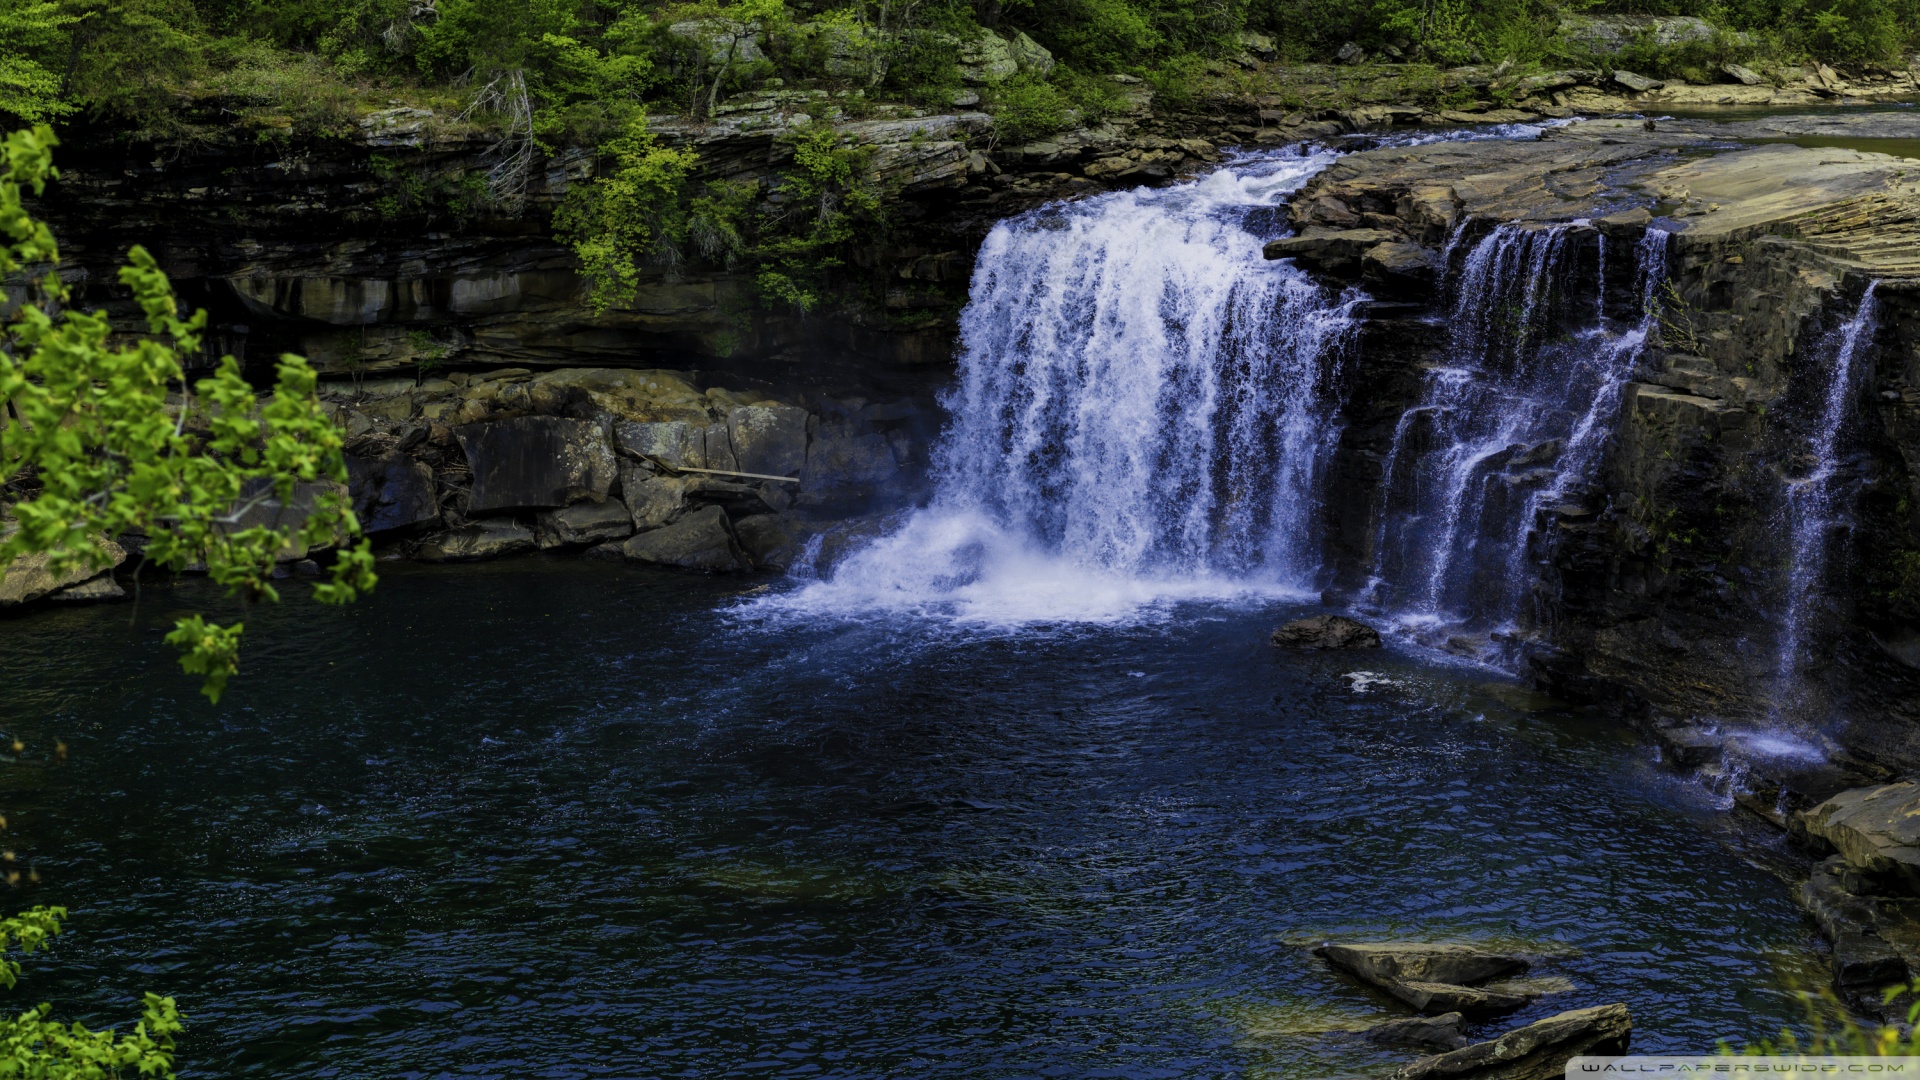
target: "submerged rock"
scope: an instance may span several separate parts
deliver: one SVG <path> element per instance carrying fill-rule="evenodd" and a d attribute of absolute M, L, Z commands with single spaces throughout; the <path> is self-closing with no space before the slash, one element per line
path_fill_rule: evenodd
<path fill-rule="evenodd" d="M 1629 1043 L 1632 1026 L 1628 1006 L 1618 1003 L 1566 1012 L 1517 1028 L 1496 1038 L 1416 1061 L 1395 1072 L 1393 1080 L 1425 1080 L 1429 1078 L 1469 1078 L 1473 1080 L 1557 1080 L 1564 1076 L 1568 1061 L 1578 1055 L 1624 1054 Z"/>
<path fill-rule="evenodd" d="M 1458 1049 L 1469 1045 L 1469 1040 L 1460 1032 L 1466 1018 L 1460 1013 L 1452 1012 L 1437 1016 L 1400 1019 L 1383 1023 L 1368 1029 L 1363 1034 L 1368 1040 L 1381 1045 L 1408 1048 L 1449 1050 Z"/>
<path fill-rule="evenodd" d="M 1336 615 L 1319 615 L 1292 621 L 1274 630 L 1270 637 L 1270 645 L 1288 648 L 1341 649 L 1380 647 L 1382 639 L 1376 630 L 1354 619 Z M 1351 948 L 1343 946 L 1328 946 L 1327 948 Z M 1375 948 L 1370 945 L 1353 948 Z M 1443 945 L 1431 948 L 1451 948 Z"/>
<path fill-rule="evenodd" d="M 93 603 L 119 600 L 127 598 L 127 592 L 114 578 L 111 572 L 106 572 L 86 581 L 60 589 L 50 594 L 47 599 L 55 603 Z"/>
<path fill-rule="evenodd" d="M 445 562 L 468 561 L 492 558 L 536 550 L 536 540 L 532 531 L 510 519 L 488 519 L 474 522 L 428 538 L 416 552 L 416 557 L 426 562 Z"/>
<path fill-rule="evenodd" d="M 710 506 L 686 514 L 677 521 L 664 527 L 640 533 L 625 542 L 622 550 L 627 558 L 636 561 L 714 572 L 735 572 L 751 570 L 751 562 L 736 542 L 722 507 Z"/>
<path fill-rule="evenodd" d="M 1471 986 L 1526 970 L 1527 962 L 1519 957 L 1487 951 L 1464 945 L 1391 942 L 1362 944 L 1325 944 L 1313 950 L 1333 967 L 1383 989 L 1420 1012 L 1432 1014 L 1459 1013 L 1476 1016 L 1494 1015 L 1522 1008 L 1537 995 L 1524 990 Z"/>
<path fill-rule="evenodd" d="M 1419 1012 L 1431 1015 L 1436 1014 L 1459 1013 L 1479 1017 L 1498 1015 L 1515 1011 L 1524 1007 L 1534 999 L 1534 994 L 1465 986 L 1444 982 L 1412 981 L 1398 981 L 1384 984 L 1387 991 Z"/>

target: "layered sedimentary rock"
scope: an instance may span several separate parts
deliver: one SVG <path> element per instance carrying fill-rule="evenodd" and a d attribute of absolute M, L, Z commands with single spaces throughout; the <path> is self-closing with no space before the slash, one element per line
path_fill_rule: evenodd
<path fill-rule="evenodd" d="M 1590 478 L 1534 521 L 1527 549 L 1542 565 L 1522 618 L 1525 662 L 1548 685 L 1588 695 L 1621 695 L 1669 715 L 1720 718 L 1767 716 L 1790 682 L 1818 695 L 1831 734 L 1866 759 L 1899 769 L 1920 761 L 1920 714 L 1916 716 L 1914 558 L 1920 476 L 1920 360 L 1907 345 L 1917 303 L 1910 277 L 1920 271 L 1920 169 L 1908 158 L 1873 152 L 1874 139 L 1910 139 L 1920 128 L 1903 117 L 1854 116 L 1707 123 L 1594 121 L 1548 131 L 1537 141 L 1443 143 L 1354 153 L 1331 165 L 1291 203 L 1296 235 L 1268 249 L 1338 281 L 1360 280 L 1393 303 L 1375 304 L 1346 377 L 1346 414 L 1328 507 L 1339 580 L 1355 596 L 1376 556 L 1378 506 L 1373 499 L 1400 420 L 1418 397 L 1424 372 L 1443 362 L 1431 329 L 1445 308 L 1436 287 L 1404 273 L 1383 290 L 1387 265 L 1443 264 L 1492 228 L 1555 228 L 1577 273 L 1601 276 L 1590 290 L 1604 307 L 1624 313 L 1636 308 L 1633 243 L 1649 226 L 1671 231 L 1652 342 L 1620 391 L 1611 437 Z M 1809 442 L 1835 362 L 1830 336 L 1858 309 L 1868 283 L 1875 282 L 1875 317 L 1850 375 L 1860 390 L 1835 472 L 1849 487 L 1846 554 L 1826 569 L 1818 598 L 1824 663 L 1782 673 L 1781 641 L 1786 567 L 1784 488 L 1808 470 Z"/>

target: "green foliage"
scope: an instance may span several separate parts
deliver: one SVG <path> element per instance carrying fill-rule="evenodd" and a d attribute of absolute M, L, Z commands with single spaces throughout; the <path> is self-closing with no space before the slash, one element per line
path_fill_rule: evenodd
<path fill-rule="evenodd" d="M 1058 131 L 1069 126 L 1072 119 L 1077 118 L 1077 110 L 1072 111 L 1064 94 L 1052 84 L 1029 75 L 1021 74 L 1008 79 L 991 90 L 990 106 L 996 120 L 996 135 L 1009 143 L 1017 143 Z"/>
<path fill-rule="evenodd" d="M 844 264 L 839 252 L 863 231 L 884 226 L 880 194 L 867 179 L 870 150 L 850 144 L 829 125 L 815 125 L 787 137 L 794 153 L 794 167 L 784 171 L 763 205 L 757 227 L 759 241 L 752 252 L 761 265 L 756 280 L 763 299 L 777 306 L 790 306 L 803 313 L 819 304 L 834 269 Z"/>
<path fill-rule="evenodd" d="M 590 303 L 596 312 L 633 298 L 641 265 L 656 252 L 687 237 L 690 215 L 682 197 L 685 181 L 699 160 L 693 151 L 664 147 L 648 132 L 644 112 L 629 120 L 626 129 L 603 149 L 613 158 L 613 171 L 571 191 L 554 218 L 557 234 L 576 251 L 588 282 Z"/>
<path fill-rule="evenodd" d="M 25 1080 L 116 1080 L 125 1076 L 174 1078 L 174 1036 L 184 1029 L 174 999 L 147 992 L 141 1004 L 141 1018 L 129 1032 L 93 1031 L 78 1023 L 62 1024 L 48 1020 L 52 1007 L 44 1003 L 15 1016 L 0 1018 L 0 1076 Z M 61 932 L 67 909 L 55 906 L 37 907 L 0 921 L 0 954 L 17 947 L 26 955 L 44 947 Z M 22 965 L 8 955 L 0 959 L 0 984 L 10 989 L 16 985 Z"/>
<path fill-rule="evenodd" d="M 39 302 L 23 304 L 6 330 L 0 373 L 0 478 L 26 494 L 9 508 L 15 524 L 0 543 L 0 564 L 25 554 L 46 554 L 53 574 L 104 569 L 110 561 L 99 540 L 126 534 L 146 535 L 145 560 L 178 571 L 203 563 L 212 578 L 245 597 L 278 600 L 271 578 L 277 556 L 295 541 L 316 548 L 338 545 L 331 581 L 314 587 L 315 597 L 325 603 L 345 603 L 374 584 L 371 553 L 347 502 L 341 436 L 315 397 L 316 374 L 299 357 L 282 357 L 273 397 L 261 406 L 231 356 L 174 402 L 172 388 L 188 389 L 180 357 L 200 354 L 205 311 L 183 319 L 167 278 L 147 251 L 135 246 L 119 276 L 144 313 L 150 336 L 118 348 L 108 345 L 113 329 L 106 316 L 70 306 L 67 289 L 48 269 L 59 261 L 52 233 L 23 206 L 23 188 L 38 193 L 53 174 L 51 130 L 13 132 L 4 143 L 6 171 L 0 183 L 0 274 L 46 273 L 38 282 Z M 214 701 L 237 666 L 238 627 L 216 628 L 196 618 L 182 621 L 168 640 L 187 649 L 182 667 L 205 678 L 204 692 Z M 304 519 L 285 523 L 254 511 L 271 506 L 306 508 Z"/>
<path fill-rule="evenodd" d="M 43 121 L 73 111 L 74 106 L 60 97 L 60 79 L 51 65 L 57 62 L 58 48 L 66 39 L 77 17 L 50 0 L 0 0 L 0 112 L 30 123 Z"/>

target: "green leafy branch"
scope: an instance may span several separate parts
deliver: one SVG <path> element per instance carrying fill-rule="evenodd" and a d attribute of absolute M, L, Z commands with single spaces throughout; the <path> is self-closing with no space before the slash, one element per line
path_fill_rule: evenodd
<path fill-rule="evenodd" d="M 70 306 L 72 297 L 52 269 L 60 256 L 49 229 L 25 210 L 23 192 L 39 194 L 52 176 L 53 132 L 43 127 L 11 134 L 4 142 L 5 174 L 0 176 L 0 274 L 18 275 L 46 268 L 37 285 L 40 301 L 23 305 L 0 341 L 0 481 L 30 477 L 38 491 L 10 507 L 12 522 L 0 540 L 0 567 L 23 555 L 45 554 L 53 574 L 103 571 L 113 562 L 105 539 L 130 534 L 146 536 L 145 561 L 179 572 L 200 564 L 214 580 L 248 599 L 279 600 L 271 579 L 275 563 L 292 545 L 336 549 L 330 580 L 314 586 L 315 599 L 330 604 L 349 602 L 375 584 L 372 555 L 349 504 L 341 434 L 319 405 L 316 372 L 299 356 L 282 357 L 272 397 L 262 405 L 230 355 L 189 391 L 180 357 L 200 354 L 207 317 L 203 310 L 183 319 L 170 283 L 149 252 L 135 246 L 118 276 L 144 312 L 150 336 L 115 348 L 108 318 Z M 216 703 L 238 663 L 239 624 L 218 628 L 197 616 L 181 620 L 167 640 L 184 651 L 183 669 L 204 676 L 203 692 Z"/>

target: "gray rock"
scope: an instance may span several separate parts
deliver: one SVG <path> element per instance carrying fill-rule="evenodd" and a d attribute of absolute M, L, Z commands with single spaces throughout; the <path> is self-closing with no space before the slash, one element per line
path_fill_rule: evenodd
<path fill-rule="evenodd" d="M 1342 45 L 1335 55 L 1335 59 L 1338 63 L 1351 65 L 1363 63 L 1366 59 L 1367 55 L 1365 51 L 1358 43 L 1350 41 Z"/>
<path fill-rule="evenodd" d="M 1398 981 L 1426 981 L 1459 984 L 1473 984 L 1526 971 L 1528 964 L 1523 958 L 1459 944 L 1433 944 L 1409 942 L 1384 942 L 1356 944 L 1327 943 L 1314 949 L 1314 953 L 1334 967 L 1382 987 Z"/>
<path fill-rule="evenodd" d="M 727 418 L 727 431 L 736 466 L 740 471 L 779 476 L 797 475 L 806 464 L 808 412 L 797 407 L 775 404 L 764 404 L 735 408 Z"/>
<path fill-rule="evenodd" d="M 630 466 L 623 473 L 623 496 L 634 530 L 642 531 L 666 525 L 676 518 L 686 506 L 687 479 L 677 477 L 656 476 Z"/>
<path fill-rule="evenodd" d="M 1373 648 L 1381 646 L 1381 638 L 1376 630 L 1351 618 L 1335 615 L 1318 615 L 1292 621 L 1272 631 L 1269 643 L 1277 647 L 1327 649 Z M 1399 946 L 1357 947 L 1328 946 L 1327 948 L 1395 948 Z M 1442 949 L 1460 949 L 1464 946 L 1432 946 L 1423 948 Z"/>
<path fill-rule="evenodd" d="M 1468 1046 L 1470 1041 L 1460 1032 L 1466 1018 L 1460 1013 L 1453 1012 L 1430 1017 L 1416 1017 L 1390 1021 L 1368 1029 L 1363 1034 L 1368 1040 L 1381 1045 L 1405 1048 L 1452 1050 Z"/>
<path fill-rule="evenodd" d="M 707 461 L 705 468 L 728 471 L 738 471 L 739 467 L 732 443 L 728 424 L 723 422 L 708 425 L 704 431 L 703 437 L 705 454 Z"/>
<path fill-rule="evenodd" d="M 484 519 L 438 534 L 425 540 L 416 552 L 416 558 L 428 562 L 474 561 L 533 551 L 537 545 L 532 531 L 510 519 Z"/>
<path fill-rule="evenodd" d="M 898 465 L 887 438 L 877 433 L 858 434 L 851 426 L 837 422 L 822 422 L 809 445 L 802 487 L 809 492 L 865 496 L 874 487 L 891 482 L 898 474 Z"/>
<path fill-rule="evenodd" d="M 391 452 L 376 458 L 348 455 L 349 489 L 356 515 L 366 533 L 376 534 L 425 525 L 439 521 L 441 514 L 432 472 L 428 466 L 402 453 Z"/>
<path fill-rule="evenodd" d="M 1626 70 L 1615 70 L 1612 77 L 1613 82 L 1636 92 L 1646 92 L 1663 88 L 1667 85 L 1664 81 L 1652 79 Z"/>
<path fill-rule="evenodd" d="M 46 598 L 52 603 L 94 603 L 125 599 L 128 594 L 109 571 L 88 580 L 53 592 Z"/>
<path fill-rule="evenodd" d="M 1736 81 L 1749 86 L 1755 86 L 1762 85 L 1765 81 L 1763 77 L 1751 69 L 1739 64 L 1729 62 L 1721 65 L 1721 71 Z"/>
<path fill-rule="evenodd" d="M 1270 242 L 1263 247 L 1266 259 L 1294 258 L 1334 273 L 1357 271 L 1364 254 L 1381 245 L 1399 243 L 1406 239 L 1402 234 L 1374 228 L 1331 229 L 1316 226 L 1299 235 Z"/>
<path fill-rule="evenodd" d="M 1020 68 L 1007 41 L 991 30 L 983 29 L 973 38 L 948 37 L 963 81 L 973 85 L 990 85 L 997 84 L 1019 72 Z"/>
<path fill-rule="evenodd" d="M 1796 900 L 1807 910 L 1832 946 L 1831 963 L 1835 987 L 1875 996 L 1885 987 L 1908 982 L 1913 962 L 1920 961 L 1920 900 L 1858 895 L 1856 889 L 1872 889 L 1873 881 L 1852 880 L 1862 876 L 1838 855 L 1818 865 L 1797 891 Z"/>
<path fill-rule="evenodd" d="M 1623 51 L 1640 40 L 1661 47 L 1710 41 L 1716 35 L 1716 27 L 1702 19 L 1684 16 L 1597 16 L 1570 15 L 1561 17 L 1559 32 L 1564 41 L 1575 48 L 1599 55 L 1611 55 Z"/>
<path fill-rule="evenodd" d="M 1407 1064 L 1394 1074 L 1394 1080 L 1427 1080 L 1431 1078 L 1466 1078 L 1470 1080 L 1562 1080 L 1568 1063 L 1574 1056 L 1624 1054 L 1629 1043 L 1632 1029 L 1630 1013 L 1625 1004 L 1611 1004 L 1561 1013 L 1508 1032 L 1497 1038 Z"/>
<path fill-rule="evenodd" d="M 118 567 L 127 557 L 125 549 L 111 541 L 96 538 L 97 558 L 59 573 L 52 572 L 47 554 L 32 554 L 19 557 L 0 568 L 0 609 L 40 599 L 61 589 L 80 584 L 107 569 Z M 14 529 L 0 526 L 0 539 L 10 534 Z"/>
<path fill-rule="evenodd" d="M 331 482 L 296 482 L 286 500 L 279 499 L 270 482 L 260 478 L 243 485 L 240 503 L 234 508 L 229 521 L 215 525 L 217 529 L 236 532 L 257 527 L 273 528 L 289 534 L 288 544 L 276 555 L 280 561 L 293 561 L 309 555 L 309 544 L 298 534 L 325 497 L 348 497 L 348 491 Z"/>
<path fill-rule="evenodd" d="M 709 64 L 733 63 L 740 66 L 764 58 L 764 37 L 758 25 L 720 18 L 682 20 L 669 25 L 667 33 L 694 42 L 705 51 Z"/>
<path fill-rule="evenodd" d="M 1008 42 L 1008 53 L 1020 72 L 1044 79 L 1055 67 L 1056 62 L 1051 52 L 1032 39 L 1023 31 L 1017 31 Z"/>
<path fill-rule="evenodd" d="M 683 421 L 656 422 L 619 421 L 615 424 L 614 433 L 619 450 L 632 456 L 652 459 L 671 468 L 706 468 L 705 427 Z"/>
<path fill-rule="evenodd" d="M 734 539 L 724 510 L 714 505 L 688 513 L 672 524 L 635 535 L 624 543 L 622 551 L 629 560 L 714 572 L 737 572 L 751 569 L 751 563 Z"/>
<path fill-rule="evenodd" d="M 1606 236 L 1619 238 L 1635 237 L 1642 233 L 1651 222 L 1652 214 L 1647 208 L 1639 207 L 1607 215 L 1594 219 L 1595 226 Z"/>
<path fill-rule="evenodd" d="M 735 535 L 740 546 L 757 566 L 768 569 L 784 571 L 790 568 L 800 549 L 798 538 L 786 526 L 779 514 L 761 514 L 738 519 L 733 524 Z"/>
<path fill-rule="evenodd" d="M 1920 784 L 1910 781 L 1845 791 L 1802 813 L 1797 823 L 1805 833 L 1831 845 L 1849 865 L 1867 873 L 1893 875 L 1907 882 L 1909 888 L 1920 892 Z"/>
<path fill-rule="evenodd" d="M 454 431 L 474 475 L 468 512 L 477 514 L 496 510 L 559 507 L 586 499 L 607 497 L 617 477 L 617 463 L 605 429 L 593 421 L 543 416 L 525 416 L 503 420 L 464 425 Z"/>
<path fill-rule="evenodd" d="M 1362 257 L 1362 275 L 1365 280 L 1377 284 L 1392 286 L 1426 286 L 1434 281 L 1437 269 L 1437 260 L 1433 252 L 1421 245 L 1407 242 L 1381 243 L 1365 251 Z"/>
<path fill-rule="evenodd" d="M 609 499 L 601 503 L 587 502 L 537 515 L 535 530 L 538 545 L 542 550 L 556 547 L 588 545 L 608 540 L 622 539 L 632 534 L 634 525 L 628 509 L 619 499 Z"/>
<path fill-rule="evenodd" d="M 1536 995 L 1432 981 L 1394 981 L 1383 986 L 1388 992 L 1417 1011 L 1428 1014 L 1462 1013 L 1469 1016 L 1484 1017 L 1516 1011 L 1530 1003 Z"/>

